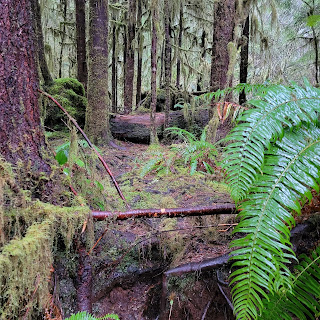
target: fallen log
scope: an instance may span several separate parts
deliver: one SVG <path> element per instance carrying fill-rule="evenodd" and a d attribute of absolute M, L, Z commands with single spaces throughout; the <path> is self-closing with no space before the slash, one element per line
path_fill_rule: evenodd
<path fill-rule="evenodd" d="M 92 215 L 93 219 L 98 220 L 104 220 L 110 218 L 118 220 L 124 220 L 132 218 L 140 218 L 144 217 L 151 218 L 158 218 L 163 217 L 172 218 L 182 216 L 195 216 L 206 215 L 229 214 L 236 214 L 235 204 L 230 203 L 224 204 L 216 204 L 212 206 L 203 206 L 188 208 L 181 208 L 143 209 L 132 210 L 124 212 L 97 211 L 92 211 Z"/>

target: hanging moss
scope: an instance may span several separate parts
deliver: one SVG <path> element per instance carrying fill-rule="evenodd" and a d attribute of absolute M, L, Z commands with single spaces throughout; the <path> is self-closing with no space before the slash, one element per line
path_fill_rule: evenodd
<path fill-rule="evenodd" d="M 27 319 L 40 319 L 49 298 L 51 289 L 48 280 L 55 255 L 62 251 L 72 258 L 71 247 L 75 237 L 80 234 L 83 225 L 89 215 L 89 208 L 84 206 L 74 207 L 60 207 L 28 199 L 25 192 L 15 185 L 15 178 L 10 164 L 0 158 L 0 268 L 0 320 L 23 319 L 27 313 Z"/>
<path fill-rule="evenodd" d="M 87 102 L 85 95 L 85 91 L 83 86 L 77 79 L 69 78 L 62 78 L 54 80 L 54 84 L 48 88 L 48 93 L 52 95 L 67 111 L 78 123 L 82 127 L 84 127 Z M 45 105 L 44 120 L 45 126 L 55 130 L 66 130 L 66 127 L 61 119 L 66 119 L 66 117 L 62 111 L 58 109 L 56 105 L 52 102 L 48 101 L 46 107 Z"/>

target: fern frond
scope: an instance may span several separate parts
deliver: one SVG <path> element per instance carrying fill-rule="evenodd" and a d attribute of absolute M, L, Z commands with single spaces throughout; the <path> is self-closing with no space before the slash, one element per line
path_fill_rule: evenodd
<path fill-rule="evenodd" d="M 264 308 L 259 319 L 267 320 L 282 319 L 287 319 L 291 320 L 293 315 L 297 317 L 301 320 L 315 319 L 320 310 L 320 283 L 319 285 L 320 277 L 320 245 L 312 254 L 310 259 L 307 255 L 302 255 L 299 260 L 303 259 L 295 269 L 294 280 L 292 286 L 292 290 L 284 290 L 277 294 L 268 294 L 268 300 L 263 301 Z"/>
<path fill-rule="evenodd" d="M 226 157 L 223 166 L 227 175 L 227 181 L 230 187 L 232 198 L 236 201 L 243 200 L 246 196 L 249 188 L 255 180 L 258 172 L 261 168 L 264 157 L 264 151 L 270 147 L 270 141 L 283 138 L 283 134 L 284 127 L 289 127 L 300 126 L 304 123 L 310 123 L 315 122 L 320 111 L 320 90 L 307 84 L 305 89 L 294 84 L 293 87 L 275 86 L 270 87 L 262 100 L 252 100 L 248 102 L 256 108 L 245 111 L 239 118 L 239 123 L 231 132 L 226 140 L 232 142 L 226 149 Z"/>
<path fill-rule="evenodd" d="M 273 293 L 290 289 L 292 280 L 291 273 L 286 265 L 295 257 L 290 245 L 290 231 L 295 222 L 291 214 L 293 210 L 299 213 L 301 209 L 300 200 L 311 199 L 311 187 L 319 192 L 320 148 L 320 129 L 310 124 L 309 130 L 305 127 L 291 131 L 287 128 L 283 139 L 270 149 L 269 153 L 266 157 L 262 173 L 258 177 L 248 196 L 248 200 L 241 205 L 242 210 L 240 214 L 241 220 L 234 232 L 245 234 L 243 238 L 237 239 L 232 242 L 231 247 L 235 248 L 232 259 L 236 261 L 232 265 L 238 269 L 231 274 L 233 287 L 232 292 L 235 311 L 240 319 L 249 319 L 256 318 L 262 308 L 262 296 L 268 300 L 267 291 Z"/>

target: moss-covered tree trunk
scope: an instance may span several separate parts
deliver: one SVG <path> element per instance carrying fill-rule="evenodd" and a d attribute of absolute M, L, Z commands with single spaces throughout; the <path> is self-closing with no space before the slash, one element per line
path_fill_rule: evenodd
<path fill-rule="evenodd" d="M 171 14 L 170 3 L 168 0 L 164 0 L 164 18 L 165 40 L 165 82 L 164 80 L 165 86 L 165 116 L 164 127 L 167 128 L 168 126 L 169 120 L 169 116 L 171 101 L 170 89 L 171 81 L 171 53 L 172 49 L 171 44 L 171 36 L 170 32 L 171 26 Z"/>
<path fill-rule="evenodd" d="M 245 21 L 242 34 L 242 40 L 240 58 L 240 83 L 247 83 L 248 67 L 249 46 L 249 15 L 248 15 Z M 246 95 L 244 89 L 239 95 L 239 104 L 241 105 L 245 103 L 246 101 Z"/>
<path fill-rule="evenodd" d="M 213 32 L 212 58 L 211 69 L 211 78 L 210 84 L 212 92 L 224 88 L 230 84 L 227 84 L 228 75 L 229 59 L 229 55 L 228 44 L 233 41 L 233 36 L 235 13 L 235 0 L 225 0 L 223 1 L 216 1 L 214 5 L 215 7 L 214 15 Z"/>
<path fill-rule="evenodd" d="M 112 31 L 112 78 L 111 82 L 112 88 L 112 112 L 115 113 L 117 112 L 117 64 L 117 28 L 115 24 L 113 24 Z"/>
<path fill-rule="evenodd" d="M 44 45 L 44 41 L 42 29 L 41 14 L 40 5 L 38 0 L 33 0 L 31 1 L 32 5 L 33 19 L 35 34 L 36 32 L 36 46 L 39 63 L 40 68 L 44 83 L 45 86 L 49 86 L 53 84 L 53 80 L 49 70 L 47 62 L 45 58 Z"/>
<path fill-rule="evenodd" d="M 61 0 L 60 3 L 61 6 L 63 6 L 63 17 L 62 30 L 60 30 L 61 34 L 61 45 L 59 61 L 59 78 L 62 78 L 63 60 L 63 53 L 65 44 L 65 40 L 67 33 L 66 34 L 67 15 L 68 1 L 66 0 Z"/>
<path fill-rule="evenodd" d="M 138 42 L 138 46 L 137 67 L 137 74 L 136 95 L 136 105 L 138 106 L 141 100 L 142 72 L 142 67 L 143 47 L 143 39 L 141 27 L 142 26 L 141 22 L 142 16 L 142 0 L 137 0 L 137 18 Z"/>
<path fill-rule="evenodd" d="M 180 49 L 182 45 L 183 27 L 183 10 L 184 4 L 183 6 L 183 1 L 181 0 L 180 4 L 179 21 L 179 25 L 178 44 L 179 48 L 175 49 L 177 50 L 177 63 L 176 67 L 177 69 L 176 82 L 176 86 L 179 90 L 180 88 L 180 80 L 181 70 L 181 66 Z"/>
<path fill-rule="evenodd" d="M 76 31 L 77 53 L 77 76 L 78 80 L 82 83 L 85 89 L 87 88 L 88 71 L 87 68 L 86 45 L 86 41 L 85 10 L 85 0 L 75 0 L 76 14 Z"/>
<path fill-rule="evenodd" d="M 151 39 L 152 37 L 151 44 L 151 96 L 150 117 L 151 121 L 150 136 L 150 144 L 158 143 L 158 139 L 157 134 L 155 123 L 155 118 L 157 99 L 157 61 L 157 36 L 156 25 L 158 17 L 157 14 L 158 0 L 152 0 L 151 3 L 152 22 L 151 31 Z"/>
<path fill-rule="evenodd" d="M 126 62 L 125 66 L 126 70 L 125 73 L 125 79 L 124 102 L 124 114 L 129 114 L 132 110 L 133 96 L 134 74 L 134 54 L 135 50 L 133 40 L 134 42 L 135 34 L 136 12 L 136 0 L 128 0 L 129 8 L 128 14 L 127 41 Z"/>
<path fill-rule="evenodd" d="M 45 141 L 43 129 L 40 123 L 40 113 L 37 90 L 39 85 L 34 39 L 34 34 L 30 0 L 0 0 L 0 24 L 1 28 L 0 37 L 0 156 L 13 165 L 17 174 L 17 178 L 23 188 L 35 191 L 34 195 L 40 198 L 44 198 L 40 186 L 46 184 L 46 192 L 50 193 L 50 186 L 46 181 L 50 180 L 51 168 L 44 155 L 47 148 Z"/>
<path fill-rule="evenodd" d="M 89 42 L 88 87 L 87 93 L 88 97 L 88 105 L 86 113 L 86 119 L 85 130 L 94 143 L 100 145 L 108 143 L 110 139 L 109 120 L 109 107 L 108 84 L 108 0 L 90 0 L 89 3 L 90 10 L 89 11 Z"/>

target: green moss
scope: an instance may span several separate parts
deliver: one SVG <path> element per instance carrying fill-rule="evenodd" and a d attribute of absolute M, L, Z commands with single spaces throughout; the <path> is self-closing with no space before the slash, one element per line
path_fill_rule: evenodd
<path fill-rule="evenodd" d="M 87 104 L 87 100 L 85 96 L 85 91 L 83 86 L 78 80 L 71 78 L 63 78 L 54 80 L 54 84 L 48 89 L 48 93 L 52 95 L 66 110 L 78 123 L 83 128 L 85 121 L 85 116 Z M 45 111 L 44 122 L 46 126 L 52 129 L 57 130 L 62 130 L 66 127 L 60 119 L 66 119 L 66 117 L 62 111 L 51 101 L 47 101 L 47 105 L 45 107 Z"/>
<path fill-rule="evenodd" d="M 48 279 L 50 275 L 50 269 L 57 250 L 69 252 L 74 238 L 80 231 L 89 214 L 89 209 L 83 206 L 63 208 L 39 202 L 30 202 L 23 208 L 12 208 L 9 210 L 2 210 L 1 217 L 7 221 L 6 228 L 7 240 L 5 245 L 1 248 L 0 261 L 0 319 L 22 319 L 28 306 L 30 308 L 28 319 L 34 319 L 37 314 L 41 314 L 50 296 L 50 289 Z M 61 238 L 64 244 L 61 248 Z"/>

